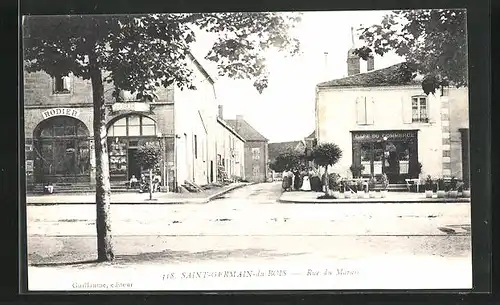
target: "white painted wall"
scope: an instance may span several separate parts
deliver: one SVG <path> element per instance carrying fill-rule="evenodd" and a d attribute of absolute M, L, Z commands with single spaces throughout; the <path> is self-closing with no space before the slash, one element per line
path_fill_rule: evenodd
<path fill-rule="evenodd" d="M 411 117 L 411 96 L 424 94 L 420 86 L 403 87 L 355 88 L 321 88 L 317 90 L 316 107 L 316 114 L 318 143 L 332 142 L 340 146 L 343 152 L 341 160 L 330 170 L 345 176 L 351 176 L 349 168 L 352 163 L 352 131 L 399 130 L 413 130 L 418 129 L 418 159 L 422 164 L 422 175 L 440 176 L 442 169 L 442 138 L 440 109 L 441 105 L 440 96 L 428 95 L 430 123 L 405 123 L 405 118 Z M 357 125 L 356 97 L 366 97 L 368 101 L 372 101 L 373 124 Z"/>
<path fill-rule="evenodd" d="M 217 106 L 214 88 L 210 82 L 193 63 L 191 67 L 195 73 L 194 74 L 193 84 L 196 86 L 196 90 L 181 90 L 175 87 L 174 94 L 174 109 L 175 133 L 178 137 L 176 150 L 177 154 L 177 163 L 178 181 L 181 185 L 184 180 L 188 180 L 193 181 L 200 185 L 209 183 L 210 167 L 210 161 L 215 162 L 215 120 L 217 112 Z M 197 139 L 197 157 L 195 154 L 195 134 Z"/>
<path fill-rule="evenodd" d="M 220 153 L 222 159 L 229 160 L 224 165 L 229 178 L 234 176 L 244 179 L 244 142 L 223 124 L 219 123 L 217 125 L 217 151 L 219 155 Z"/>

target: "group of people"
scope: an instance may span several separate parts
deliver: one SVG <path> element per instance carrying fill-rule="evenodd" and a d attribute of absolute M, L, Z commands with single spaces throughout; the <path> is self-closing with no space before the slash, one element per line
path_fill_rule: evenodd
<path fill-rule="evenodd" d="M 138 186 L 140 193 L 144 192 L 149 191 L 149 184 L 144 174 L 141 174 L 140 180 L 137 179 L 135 175 L 132 175 L 132 176 L 129 182 L 130 188 L 137 188 Z M 159 175 L 153 175 L 152 188 L 152 192 L 160 192 L 161 188 L 161 176 Z"/>
<path fill-rule="evenodd" d="M 321 179 L 319 178 L 319 174 L 312 167 L 307 170 L 302 170 L 298 169 L 286 170 L 283 172 L 283 176 L 282 187 L 284 191 L 321 191 L 322 188 L 321 183 Z"/>

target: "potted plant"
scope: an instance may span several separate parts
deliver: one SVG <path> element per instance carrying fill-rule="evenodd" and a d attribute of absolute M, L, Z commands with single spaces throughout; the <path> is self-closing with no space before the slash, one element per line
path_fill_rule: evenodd
<path fill-rule="evenodd" d="M 434 183 L 430 175 L 428 175 L 425 181 L 425 197 L 427 198 L 431 198 L 433 197 L 433 193 Z"/>
<path fill-rule="evenodd" d="M 462 189 L 462 197 L 466 198 L 470 198 L 470 196 L 471 196 L 469 183 L 466 180 L 463 184 Z"/>
<path fill-rule="evenodd" d="M 453 176 L 450 182 L 450 186 L 449 195 L 450 198 L 457 198 L 458 196 L 458 191 L 457 186 L 458 182 L 456 178 L 454 177 Z"/>
<path fill-rule="evenodd" d="M 365 168 L 363 164 L 357 165 L 353 164 L 350 166 L 350 170 L 352 174 L 353 178 L 360 178 L 362 174 L 362 172 Z"/>
<path fill-rule="evenodd" d="M 445 186 L 445 182 L 443 178 L 439 178 L 438 180 L 437 178 L 437 197 L 440 198 L 444 198 L 446 195 Z"/>
<path fill-rule="evenodd" d="M 383 198 L 387 197 L 387 193 L 388 193 L 387 189 L 389 185 L 389 181 L 387 175 L 384 173 L 382 176 L 381 181 L 383 189 L 382 190 L 380 193 L 381 193 L 381 197 Z"/>
<path fill-rule="evenodd" d="M 376 198 L 376 193 L 375 189 L 376 183 L 376 178 L 372 175 L 368 183 L 369 197 L 372 198 Z"/>

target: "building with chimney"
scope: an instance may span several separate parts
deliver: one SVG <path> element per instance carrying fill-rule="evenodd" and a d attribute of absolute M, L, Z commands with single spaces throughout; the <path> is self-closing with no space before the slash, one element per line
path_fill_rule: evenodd
<path fill-rule="evenodd" d="M 245 140 L 239 133 L 224 120 L 223 111 L 223 106 L 219 104 L 218 109 L 217 125 L 216 158 L 216 170 L 212 170 L 213 166 L 211 163 L 210 180 L 213 181 L 220 181 L 229 180 L 233 181 L 244 180 L 246 179 L 245 170 Z"/>
<path fill-rule="evenodd" d="M 380 69 L 374 69 L 374 60 L 363 61 L 355 54 L 354 46 L 347 52 L 347 77 L 319 83 L 316 87 L 316 128 L 314 137 L 310 135 L 311 141 L 317 140 L 318 144 L 328 142 L 337 144 L 343 151 L 342 158 L 331 170 L 345 177 L 351 176 L 350 167 L 364 165 L 362 173 L 365 177 L 387 174 L 390 184 L 404 183 L 408 179 L 414 179 L 430 175 L 434 178 L 445 177 L 453 177 L 469 181 L 468 88 L 447 87 L 433 94 L 426 95 L 421 87 L 421 78 L 404 78 L 405 62 Z M 361 73 L 359 67 L 363 63 L 367 63 L 367 73 Z"/>
<path fill-rule="evenodd" d="M 146 143 L 154 143 L 162 147 L 163 154 L 160 165 L 155 171 L 161 176 L 164 189 L 175 190 L 186 181 L 202 185 L 217 180 L 214 173 L 217 162 L 217 135 L 221 124 L 218 120 L 217 105 L 213 79 L 193 56 L 189 55 L 189 62 L 194 72 L 193 82 L 197 90 L 181 90 L 173 85 L 167 88 L 158 88 L 155 99 L 146 99 L 122 90 L 117 98 L 112 97 L 113 84 L 105 84 L 105 101 L 107 108 L 107 130 L 111 187 L 117 189 L 123 188 L 133 175 L 138 179 L 143 171 L 134 157 L 138 147 Z M 54 184 L 56 190 L 65 190 L 90 189 L 95 183 L 95 159 L 93 133 L 93 114 L 92 91 L 90 80 L 83 80 L 72 75 L 56 77 L 52 77 L 43 72 L 30 73 L 24 72 L 24 119 L 26 174 L 28 190 L 40 191 L 47 182 Z"/>
<path fill-rule="evenodd" d="M 266 138 L 248 123 L 241 115 L 237 115 L 235 120 L 224 120 L 245 140 L 244 149 L 244 164 L 246 180 L 253 182 L 266 182 L 268 177 L 268 144 L 269 140 Z"/>

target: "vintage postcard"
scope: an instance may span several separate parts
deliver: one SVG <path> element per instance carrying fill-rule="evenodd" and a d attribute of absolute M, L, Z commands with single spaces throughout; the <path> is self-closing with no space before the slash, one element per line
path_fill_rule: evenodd
<path fill-rule="evenodd" d="M 102 15 L 24 16 L 22 20 L 24 133 L 25 143 L 27 272 L 28 291 L 101 291 L 248 290 L 471 289 L 472 285 L 468 67 L 466 9 L 435 9 L 431 10 L 148 14 L 136 15 Z"/>

